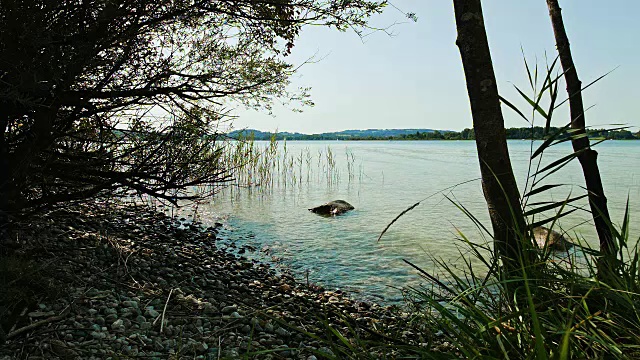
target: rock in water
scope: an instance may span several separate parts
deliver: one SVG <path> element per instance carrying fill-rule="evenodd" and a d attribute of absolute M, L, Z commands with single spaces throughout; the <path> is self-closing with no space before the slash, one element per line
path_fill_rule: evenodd
<path fill-rule="evenodd" d="M 544 248 L 545 243 L 550 250 L 557 251 L 565 251 L 571 248 L 574 244 L 567 240 L 563 235 L 553 230 L 541 226 L 533 229 L 533 236 L 539 248 Z"/>
<path fill-rule="evenodd" d="M 309 209 L 309 211 L 321 215 L 328 216 L 332 216 L 341 214 L 354 209 L 352 205 L 347 202 L 343 200 L 335 200 L 319 206 Z"/>

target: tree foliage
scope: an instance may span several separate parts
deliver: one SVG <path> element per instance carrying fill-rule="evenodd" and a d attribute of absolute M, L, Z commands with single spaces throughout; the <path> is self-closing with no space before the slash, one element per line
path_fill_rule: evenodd
<path fill-rule="evenodd" d="M 229 116 L 229 108 L 238 104 L 267 110 L 274 99 L 296 105 L 309 103 L 305 89 L 291 93 L 286 86 L 295 68 L 285 60 L 304 24 L 315 24 L 333 27 L 339 30 L 362 29 L 370 15 L 380 12 L 386 2 L 370 0 L 13 0 L 3 0 L 0 9 L 0 210 L 5 215 L 36 206 L 105 194 L 137 192 L 173 201 L 194 196 L 189 187 L 225 181 L 225 174 L 219 163 L 219 149 L 214 141 L 215 125 Z"/>

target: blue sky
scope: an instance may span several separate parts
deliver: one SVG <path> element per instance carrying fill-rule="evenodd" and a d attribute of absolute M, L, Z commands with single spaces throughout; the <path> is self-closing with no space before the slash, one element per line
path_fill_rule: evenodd
<path fill-rule="evenodd" d="M 289 59 L 298 65 L 314 55 L 320 61 L 304 65 L 292 80 L 292 87 L 310 86 L 314 107 L 304 109 L 303 113 L 296 113 L 277 105 L 273 115 L 238 108 L 234 127 L 313 133 L 351 129 L 382 128 L 425 128 L 459 130 L 473 126 L 459 53 L 455 43 L 456 35 L 452 0 L 392 0 L 394 5 L 406 12 L 416 12 L 418 23 L 410 21 L 399 11 L 391 7 L 382 15 L 373 19 L 372 25 L 382 27 L 397 23 L 391 30 L 393 36 L 379 32 L 362 39 L 352 32 L 343 33 L 319 27 L 305 28 Z M 588 89 L 584 95 L 586 106 L 595 105 L 586 114 L 586 123 L 600 128 L 621 123 L 631 126 L 634 132 L 639 130 L 640 122 L 636 104 L 640 103 L 640 78 L 638 38 L 640 34 L 640 0 L 560 0 L 566 28 L 580 79 L 586 84 L 615 68 L 614 72 Z M 521 47 L 532 67 L 537 62 L 543 68 L 545 64 L 545 55 L 552 60 L 557 53 L 545 0 L 483 0 L 483 11 L 495 70 L 501 95 L 526 109 L 512 85 L 528 91 L 529 87 L 522 56 Z M 503 106 L 507 127 L 529 126 L 526 122 Z M 562 126 L 568 122 L 568 112 L 565 105 L 557 114 L 554 125 Z M 566 96 L 562 84 L 560 97 Z"/>

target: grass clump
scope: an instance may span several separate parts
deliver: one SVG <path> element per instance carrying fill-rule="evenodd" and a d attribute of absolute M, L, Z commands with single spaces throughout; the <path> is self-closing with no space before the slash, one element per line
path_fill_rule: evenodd
<path fill-rule="evenodd" d="M 455 204 L 490 240 L 478 245 L 459 232 L 461 264 L 454 265 L 434 258 L 439 275 L 431 274 L 410 263 L 431 285 L 408 290 L 408 305 L 433 329 L 439 329 L 440 341 L 450 342 L 454 348 L 443 357 L 460 357 L 472 359 L 640 359 L 640 256 L 637 239 L 630 244 L 628 200 L 621 227 L 607 222 L 614 249 L 592 249 L 584 238 L 579 239 L 571 251 L 555 252 L 546 245 L 541 247 L 536 244 L 533 230 L 542 225 L 557 228 L 559 219 L 578 210 L 594 215 L 580 201 L 588 196 L 568 196 L 562 201 L 552 201 L 543 193 L 568 185 L 543 182 L 580 155 L 583 150 L 577 150 L 546 165 L 542 163 L 542 155 L 550 147 L 583 137 L 581 133 L 573 131 L 569 124 L 550 135 L 535 151 L 532 142 L 528 173 L 521 204 L 528 223 L 527 228 L 517 230 L 521 251 L 513 262 L 520 265 L 518 270 L 504 274 L 502 261 L 494 249 L 494 239 L 490 231 L 462 205 Z M 556 102 L 559 74 L 553 76 L 555 61 L 545 73 L 542 88 L 538 90 L 537 79 L 528 72 L 534 95 L 531 99 L 518 90 L 532 107 L 531 119 L 504 99 L 504 103 L 513 109 L 534 127 L 534 117 L 540 113 L 549 127 Z M 541 100 L 544 93 L 549 94 L 549 111 L 541 111 Z M 442 356 L 431 353 L 425 357 L 437 358 Z"/>
<path fill-rule="evenodd" d="M 638 290 L 640 280 L 637 244 L 626 253 L 632 256 L 620 257 L 620 268 L 616 275 L 606 279 L 599 279 L 594 261 L 598 253 L 588 248 L 566 255 L 552 255 L 548 252 L 535 251 L 535 265 L 522 268 L 522 277 L 507 279 L 500 274 L 500 266 L 491 246 L 473 244 L 462 234 L 461 257 L 464 261 L 463 271 L 437 259 L 438 269 L 444 270 L 439 278 L 416 267 L 431 285 L 408 290 L 408 302 L 415 313 L 419 313 L 432 329 L 438 329 L 442 340 L 450 342 L 456 348 L 448 355 L 473 359 L 481 358 L 512 359 L 558 359 L 581 358 L 632 359 L 640 357 L 640 298 Z M 477 269 L 472 266 L 471 256 L 485 264 L 483 269 Z"/>
<path fill-rule="evenodd" d="M 357 174 L 362 182 L 363 170 L 355 167 L 356 158 L 352 151 L 346 149 L 346 174 L 339 168 L 338 154 L 329 146 L 313 154 L 309 148 L 304 148 L 294 152 L 288 146 L 286 140 L 279 143 L 274 134 L 268 142 L 257 141 L 251 136 L 234 139 L 228 139 L 222 142 L 220 146 L 224 147 L 224 156 L 220 157 L 221 166 L 229 170 L 231 180 L 230 185 L 251 190 L 270 191 L 276 187 L 283 188 L 299 188 L 306 185 L 324 183 L 329 187 L 338 185 L 345 174 L 348 183 L 354 182 Z"/>

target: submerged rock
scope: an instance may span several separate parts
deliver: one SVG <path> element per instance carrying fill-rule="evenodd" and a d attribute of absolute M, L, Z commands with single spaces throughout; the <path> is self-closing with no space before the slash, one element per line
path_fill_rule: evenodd
<path fill-rule="evenodd" d="M 309 211 L 321 215 L 328 216 L 332 216 L 341 214 L 354 209 L 352 205 L 347 202 L 343 200 L 335 200 L 319 206 L 309 209 Z"/>
<path fill-rule="evenodd" d="M 546 243 L 547 248 L 554 251 L 565 251 L 571 248 L 574 244 L 569 241 L 560 233 L 545 227 L 540 226 L 533 229 L 533 236 L 538 247 L 540 248 L 544 248 Z"/>

